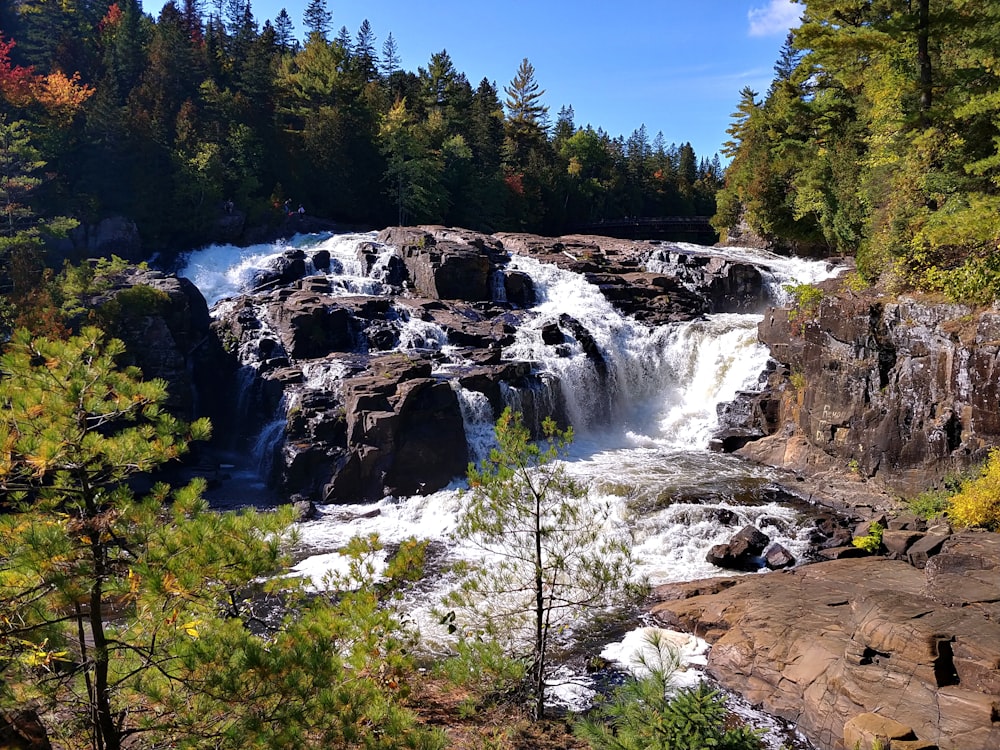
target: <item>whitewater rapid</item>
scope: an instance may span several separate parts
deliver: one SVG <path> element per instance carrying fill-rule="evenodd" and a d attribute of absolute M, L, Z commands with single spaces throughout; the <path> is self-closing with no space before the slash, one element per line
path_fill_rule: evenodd
<path fill-rule="evenodd" d="M 717 314 L 689 322 L 650 327 L 620 313 L 584 277 L 528 257 L 513 256 L 509 267 L 530 275 L 538 299 L 503 356 L 537 363 L 552 391 L 539 397 L 556 399 L 556 383 L 577 436 L 564 463 L 566 470 L 589 485 L 587 504 L 613 509 L 607 532 L 624 538 L 638 559 L 635 574 L 653 585 L 730 574 L 706 562 L 706 552 L 746 525 L 754 525 L 799 558 L 808 548 L 808 526 L 802 505 L 789 504 L 768 470 L 707 449 L 717 422 L 717 405 L 732 400 L 738 392 L 756 390 L 768 360 L 768 350 L 757 342 L 758 314 Z M 322 589 L 331 572 L 345 569 L 338 551 L 351 537 L 377 534 L 388 549 L 411 537 L 430 541 L 438 566 L 460 559 L 475 562 L 481 551 L 459 545 L 451 538 L 462 503 L 463 481 L 458 477 L 450 487 L 427 496 L 386 497 L 377 502 L 319 506 L 315 519 L 298 524 L 300 559 L 294 571 Z M 377 272 L 366 274 L 356 252 L 362 243 L 387 256 L 393 248 L 378 247 L 374 233 L 298 236 L 287 242 L 246 248 L 219 246 L 192 252 L 180 274 L 192 279 L 216 311 L 224 309 L 234 297 L 250 290 L 259 274 L 291 247 L 304 251 L 308 263 L 318 251 L 331 254 L 330 270 L 322 272 L 340 294 L 383 294 L 386 290 Z M 686 253 L 709 253 L 759 266 L 773 303 L 786 301 L 786 285 L 815 282 L 833 274 L 827 264 L 784 258 L 754 250 L 674 245 Z M 439 326 L 403 315 L 397 321 L 399 349 L 439 352 L 436 372 L 443 377 L 462 361 Z M 483 459 L 492 444 L 493 414 L 484 396 L 453 383 L 461 405 L 472 458 Z M 596 368 L 579 341 L 571 337 L 558 351 L 543 342 L 543 326 L 568 314 L 592 335 L 606 363 L 606 371 Z M 446 575 L 422 587 L 420 598 L 409 603 L 409 615 L 431 645 L 441 632 L 431 610 L 452 583 Z M 305 391 L 334 389 L 343 372 L 329 363 L 312 363 L 304 367 Z M 281 414 L 264 428 L 280 439 Z M 648 271 L 667 272 L 662 259 L 650 258 Z M 506 397 L 515 408 L 523 395 L 509 390 Z"/>

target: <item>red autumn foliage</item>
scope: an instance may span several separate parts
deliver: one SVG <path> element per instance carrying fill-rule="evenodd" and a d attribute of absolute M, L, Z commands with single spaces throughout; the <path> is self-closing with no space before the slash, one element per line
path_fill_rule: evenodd
<path fill-rule="evenodd" d="M 71 117 L 88 98 L 94 93 L 94 89 L 81 83 L 79 73 L 68 76 L 57 70 L 47 75 L 36 74 L 33 67 L 26 67 L 13 64 L 10 59 L 10 51 L 17 45 L 14 40 L 5 41 L 0 31 L 0 96 L 13 106 L 26 107 L 34 103 L 38 103 L 54 116 Z"/>
<path fill-rule="evenodd" d="M 504 180 L 509 190 L 515 194 L 520 196 L 524 195 L 523 174 L 519 173 L 512 173 L 505 176 Z"/>

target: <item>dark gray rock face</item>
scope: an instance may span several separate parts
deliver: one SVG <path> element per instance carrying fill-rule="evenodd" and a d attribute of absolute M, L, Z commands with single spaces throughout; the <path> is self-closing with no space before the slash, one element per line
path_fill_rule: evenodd
<path fill-rule="evenodd" d="M 720 567 L 735 570 L 756 570 L 765 566 L 762 555 L 770 540 L 768 536 L 753 526 L 745 526 L 730 539 L 727 543 L 713 546 L 707 555 L 707 561 Z"/>
<path fill-rule="evenodd" d="M 917 494 L 949 472 L 958 471 L 983 458 L 988 447 L 1000 442 L 1000 313 L 994 310 L 979 312 L 957 305 L 929 304 L 907 297 L 891 303 L 849 292 L 836 294 L 830 284 L 815 316 L 795 320 L 786 309 L 769 309 L 758 331 L 777 363 L 767 390 L 756 396 L 756 413 L 767 416 L 746 421 L 742 428 L 775 436 L 745 446 L 741 453 L 766 463 L 804 470 L 805 453 L 788 451 L 790 437 L 799 437 L 814 449 L 901 494 Z"/>
<path fill-rule="evenodd" d="M 139 262 L 144 258 L 140 235 L 136 224 L 129 219 L 119 216 L 113 216 L 104 219 L 95 224 L 81 224 L 69 233 L 67 238 L 54 244 L 54 251 L 58 256 L 76 262 L 88 258 L 109 258 L 114 255 L 128 261 Z"/>
<path fill-rule="evenodd" d="M 145 379 L 160 378 L 167 382 L 168 389 L 167 407 L 186 420 L 203 415 L 215 415 L 212 406 L 226 399 L 223 390 L 226 377 L 235 368 L 232 360 L 226 356 L 211 330 L 211 320 L 205 299 L 190 280 L 155 271 L 132 268 L 109 281 L 110 288 L 89 300 L 88 306 L 106 312 L 110 334 L 124 341 L 127 351 L 126 363 L 139 366 Z"/>

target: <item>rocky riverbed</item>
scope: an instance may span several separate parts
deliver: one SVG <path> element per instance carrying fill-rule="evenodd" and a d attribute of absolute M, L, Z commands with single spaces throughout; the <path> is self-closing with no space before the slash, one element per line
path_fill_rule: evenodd
<path fill-rule="evenodd" d="M 344 256 L 290 246 L 269 270 L 250 279 L 246 294 L 219 302 L 212 319 L 198 291 L 183 279 L 151 271 L 128 273 L 105 297 L 140 283 L 160 289 L 170 301 L 161 309 L 140 311 L 119 330 L 148 376 L 167 377 L 179 412 L 212 415 L 220 434 L 255 433 L 275 418 L 274 479 L 285 495 L 317 503 L 433 492 L 461 474 L 473 453 L 460 394 L 473 393 L 487 424 L 513 396 L 534 423 L 544 415 L 569 420 L 565 380 L 539 369 L 536 352 L 585 364 L 589 379 L 570 386 L 600 396 L 622 377 L 590 328 L 568 312 L 538 322 L 538 349 L 514 358 L 511 345 L 537 300 L 531 277 L 512 258 L 546 262 L 583 275 L 616 309 L 650 325 L 697 319 L 708 313 L 760 311 L 772 295 L 759 266 L 705 250 L 589 237 L 547 238 L 513 234 L 490 236 L 439 227 L 391 228 Z M 798 724 L 820 748 L 870 748 L 879 735 L 894 748 L 992 749 L 998 746 L 997 544 L 993 536 L 911 528 L 898 520 L 885 539 L 891 556 L 851 559 L 850 534 L 826 538 L 828 561 L 777 572 L 659 589 L 656 615 L 713 641 L 710 670 L 720 682 Z M 772 356 L 761 388 L 747 390 L 721 411 L 716 446 L 785 472 L 782 484 L 801 498 L 832 507 L 858 521 L 892 517 L 900 494 L 925 488 L 974 463 L 1000 440 L 999 313 L 908 299 L 884 299 L 827 283 L 817 309 L 802 317 L 778 305 L 766 312 L 758 333 Z M 334 282 L 322 271 L 338 264 L 356 269 L 354 287 Z M 597 415 L 616 408 L 609 400 L 594 406 Z"/>

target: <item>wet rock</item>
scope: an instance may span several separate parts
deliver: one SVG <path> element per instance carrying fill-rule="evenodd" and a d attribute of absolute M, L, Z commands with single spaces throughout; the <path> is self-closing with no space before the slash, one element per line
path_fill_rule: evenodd
<path fill-rule="evenodd" d="M 769 537 L 754 526 L 748 525 L 735 534 L 727 543 L 713 546 L 707 555 L 707 561 L 720 567 L 737 570 L 755 570 L 762 567 L 761 555 L 770 541 Z"/>
<path fill-rule="evenodd" d="M 107 319 L 105 329 L 126 344 L 126 353 L 120 364 L 139 366 L 145 379 L 160 378 L 168 383 L 167 408 L 185 420 L 200 416 L 216 416 L 215 406 L 224 400 L 226 378 L 235 371 L 235 362 L 225 353 L 213 334 L 207 303 L 195 285 L 188 279 L 148 269 L 130 267 L 107 281 L 110 287 L 84 301 L 87 307 L 101 310 Z"/>
<path fill-rule="evenodd" d="M 487 301 L 491 300 L 490 274 L 494 267 L 489 251 L 497 248 L 484 235 L 454 230 L 398 227 L 384 230 L 378 236 L 379 242 L 396 246 L 406 268 L 410 282 L 417 293 L 430 298 L 472 301 Z"/>
<path fill-rule="evenodd" d="M 256 274 L 251 285 L 256 289 L 282 284 L 288 284 L 305 276 L 306 270 L 305 254 L 302 250 L 294 249 L 286 251 L 272 262 L 271 267 Z"/>
<path fill-rule="evenodd" d="M 762 554 L 764 565 L 771 570 L 776 570 L 790 567 L 795 564 L 796 559 L 789 550 L 779 543 L 772 543 L 765 548 Z"/>
<path fill-rule="evenodd" d="M 536 294 L 533 281 L 530 276 L 520 271 L 502 270 L 504 291 L 507 302 L 521 308 L 528 308 L 536 304 Z"/>

